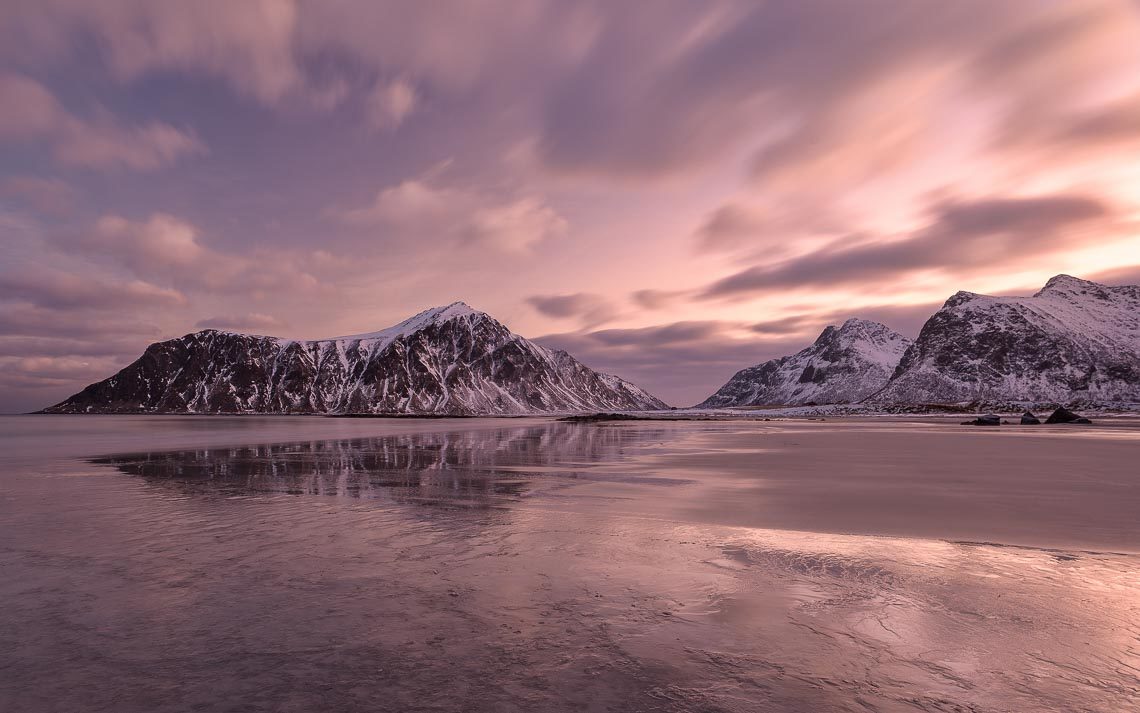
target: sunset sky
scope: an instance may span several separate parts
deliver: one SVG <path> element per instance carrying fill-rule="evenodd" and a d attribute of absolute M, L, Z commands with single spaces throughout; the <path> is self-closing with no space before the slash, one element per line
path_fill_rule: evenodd
<path fill-rule="evenodd" d="M 1030 293 L 1059 272 L 1117 284 L 1140 282 L 1140 1 L 1092 0 L 857 0 L 586 2 L 523 0 L 500 2 L 0 0 L 0 412 L 47 406 L 130 363 L 148 343 L 208 327 L 303 338 L 365 332 L 389 325 L 427 307 L 462 300 L 498 318 L 519 334 L 569 351 L 588 365 L 630 379 L 671 403 L 689 405 L 709 395 L 736 370 L 804 347 L 828 324 L 863 315 L 910 334 L 953 292 Z"/>

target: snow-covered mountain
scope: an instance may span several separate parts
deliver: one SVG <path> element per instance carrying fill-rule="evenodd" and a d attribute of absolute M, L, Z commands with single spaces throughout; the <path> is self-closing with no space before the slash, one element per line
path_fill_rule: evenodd
<path fill-rule="evenodd" d="M 514 334 L 490 316 L 459 302 L 425 311 L 390 328 L 376 332 L 312 341 L 301 341 L 208 330 L 151 345 L 139 359 L 111 377 L 44 411 L 56 413 L 119 413 L 126 412 L 197 413 L 333 413 L 516 414 L 612 410 L 654 410 L 668 407 L 640 388 L 617 377 L 595 372 L 562 351 L 550 350 Z"/>
<path fill-rule="evenodd" d="M 1065 275 L 1057 275 L 1032 297 L 994 297 L 959 291 L 925 323 L 916 342 L 907 350 L 889 384 L 869 400 L 878 403 L 946 403 L 985 400 L 1066 403 L 1083 401 L 1103 403 L 1140 402 L 1140 286 L 1111 287 Z"/>
<path fill-rule="evenodd" d="M 852 403 L 860 401 L 880 389 L 887 383 L 904 353 L 911 344 L 909 340 L 880 323 L 859 319 L 849 319 L 841 327 L 827 326 L 812 345 L 793 355 L 782 357 L 739 371 L 718 391 L 700 404 L 697 408 L 738 407 L 742 406 Z"/>

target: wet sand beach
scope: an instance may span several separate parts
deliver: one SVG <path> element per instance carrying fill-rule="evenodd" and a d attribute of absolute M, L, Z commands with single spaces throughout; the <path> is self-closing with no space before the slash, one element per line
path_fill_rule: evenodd
<path fill-rule="evenodd" d="M 562 423 L 547 419 L 378 420 L 127 416 L 121 417 L 0 417 L 0 709 L 7 711 L 657 711 L 1122 711 L 1140 708 L 1140 426 L 1132 419 L 1100 420 L 1090 427 L 970 429 L 945 419 Z"/>

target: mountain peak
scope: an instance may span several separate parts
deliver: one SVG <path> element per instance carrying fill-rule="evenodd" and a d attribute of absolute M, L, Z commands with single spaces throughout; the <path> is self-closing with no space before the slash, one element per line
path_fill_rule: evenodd
<path fill-rule="evenodd" d="M 1082 279 L 1066 274 L 1058 274 L 1047 281 L 1045 285 L 1037 294 L 1038 297 L 1043 294 L 1058 293 L 1068 293 L 1093 290 L 1101 290 L 1105 287 L 1098 283 Z"/>
<path fill-rule="evenodd" d="M 700 407 L 713 408 L 770 405 L 796 405 L 808 403 L 847 403 L 858 402 L 886 384 L 911 341 L 880 323 L 859 318 L 850 318 L 840 326 L 828 325 L 813 344 L 795 354 L 775 359 L 740 371 L 719 390 L 702 403 Z"/>
<path fill-rule="evenodd" d="M 894 331 L 885 325 L 879 322 L 856 317 L 852 317 L 847 320 L 839 327 L 839 331 L 845 333 L 860 331 L 876 333 L 881 332 L 889 332 Z"/>
<path fill-rule="evenodd" d="M 869 344 L 880 344 L 899 340 L 901 336 L 882 323 L 857 317 L 852 317 L 843 322 L 840 326 L 830 325 L 824 329 L 813 344 L 817 346 L 824 346 L 830 343 L 840 343 L 855 345 L 864 343 Z"/>
<path fill-rule="evenodd" d="M 956 307 L 960 305 L 982 297 L 980 294 L 972 292 L 960 290 L 947 299 L 943 306 L 943 309 Z"/>
<path fill-rule="evenodd" d="M 481 313 L 462 301 L 456 301 L 447 305 L 429 309 L 428 312 L 433 312 L 440 316 L 446 315 L 449 316 L 458 316 L 466 314 Z"/>
<path fill-rule="evenodd" d="M 470 316 L 490 318 L 486 313 L 474 309 L 461 300 L 446 305 L 429 308 L 393 326 L 373 332 L 343 336 L 321 341 L 360 340 L 391 340 L 397 337 L 415 332 L 431 325 L 443 323 L 452 320 Z"/>
<path fill-rule="evenodd" d="M 866 335 L 890 330 L 883 324 L 855 317 L 848 319 L 839 326 L 829 325 L 825 327 L 813 344 L 821 345 L 835 339 L 843 337 L 858 338 Z"/>
<path fill-rule="evenodd" d="M 400 323 L 422 322 L 423 323 L 448 321 L 447 320 L 470 315 L 480 315 L 487 316 L 482 312 L 478 311 L 461 301 L 457 301 L 452 303 L 427 309 Z"/>

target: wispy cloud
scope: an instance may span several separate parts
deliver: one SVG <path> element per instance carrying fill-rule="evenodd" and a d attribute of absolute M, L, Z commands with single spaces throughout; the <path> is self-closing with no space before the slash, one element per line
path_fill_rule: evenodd
<path fill-rule="evenodd" d="M 346 225 L 384 230 L 389 242 L 402 242 L 405 246 L 430 241 L 437 247 L 462 247 L 489 248 L 506 252 L 523 252 L 544 241 L 565 235 L 568 222 L 540 198 L 527 195 L 503 198 L 466 188 L 434 184 L 423 180 L 409 180 L 379 191 L 370 204 L 353 208 L 338 208 L 331 211 L 333 216 Z"/>
<path fill-rule="evenodd" d="M 858 241 L 852 246 L 842 239 L 820 250 L 785 262 L 748 268 L 713 283 L 701 295 L 705 298 L 725 297 L 784 288 L 870 283 L 920 269 L 948 269 L 1000 263 L 1028 255 L 1035 257 L 1085 242 L 1087 235 L 1082 229 L 1104 223 L 1112 217 L 1112 210 L 1099 200 L 1078 194 L 1021 198 L 988 198 L 965 201 L 943 201 L 932 206 L 930 223 L 923 229 L 902 239 Z"/>
<path fill-rule="evenodd" d="M 18 74 L 0 74 L 0 103 L 6 107 L 0 120 L 0 140 L 42 140 L 50 144 L 57 160 L 64 164 L 94 168 L 123 168 L 146 171 L 168 165 L 186 156 L 203 153 L 206 147 L 192 134 L 161 122 L 152 122 L 135 126 L 124 126 L 107 117 L 91 120 L 80 119 L 66 111 L 45 87 L 32 79 Z"/>
<path fill-rule="evenodd" d="M 53 358 L 59 369 L 83 363 L 109 368 L 132 354 L 106 354 L 101 338 L 123 349 L 206 325 L 314 337 L 383 327 L 429 305 L 462 299 L 478 304 L 525 335 L 550 334 L 577 355 L 682 402 L 698 400 L 739 367 L 803 346 L 827 324 L 858 315 L 915 331 L 925 310 L 961 288 L 992 293 L 1039 283 L 1058 272 L 1129 281 L 1139 246 L 1140 174 L 1130 156 L 1140 144 L 1140 20 L 1134 0 L 913 3 L 885 0 L 659 2 L 651 4 L 496 0 L 444 3 L 283 0 L 164 2 L 140 0 L 8 0 L 0 19 L 0 334 L 11 359 Z M 70 389 L 42 362 L 4 367 L 21 375 L 21 404 Z M 76 367 L 75 387 L 95 367 Z"/>
<path fill-rule="evenodd" d="M 587 293 L 573 293 L 558 295 L 533 295 L 527 298 L 526 302 L 543 315 L 557 319 L 572 319 L 580 322 L 584 326 L 597 326 L 613 319 L 617 313 L 616 309 L 610 301 L 599 295 Z"/>

